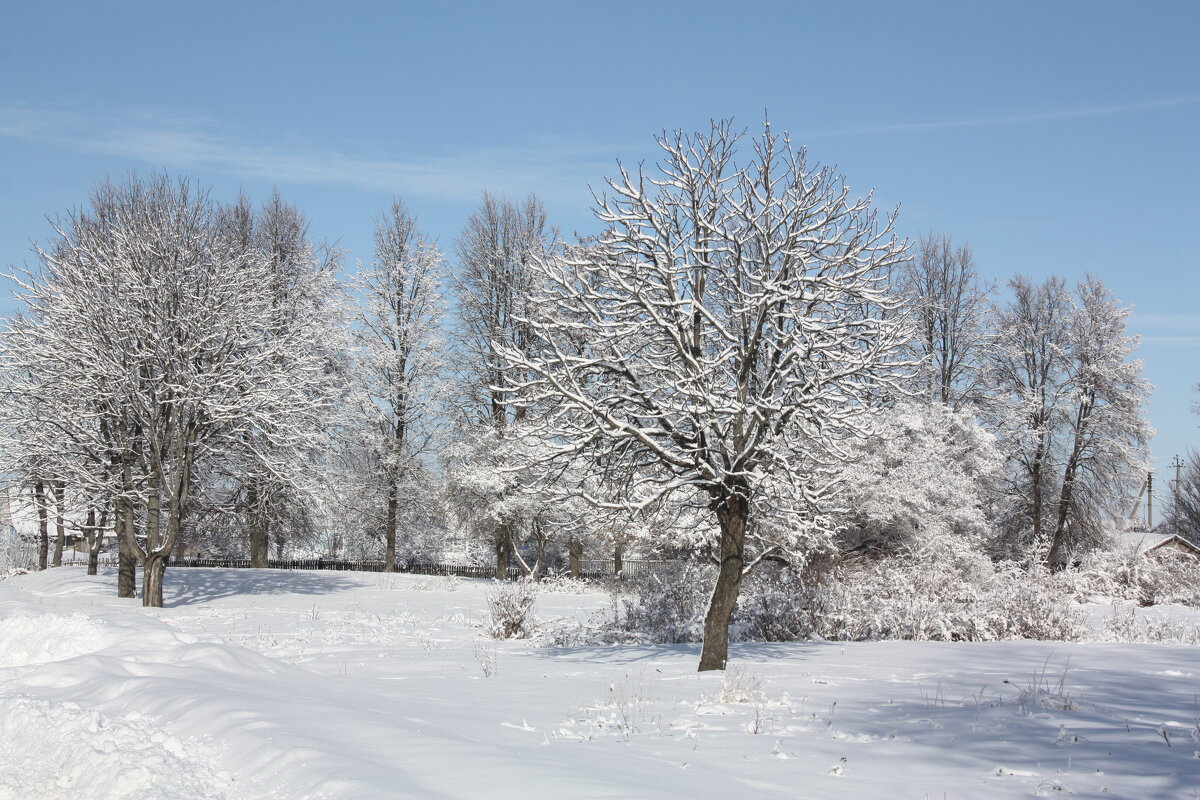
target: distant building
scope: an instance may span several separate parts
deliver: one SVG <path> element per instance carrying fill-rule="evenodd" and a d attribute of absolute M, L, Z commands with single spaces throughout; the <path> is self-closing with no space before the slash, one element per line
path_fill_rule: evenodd
<path fill-rule="evenodd" d="M 1144 532 L 1128 532 L 1123 537 L 1125 542 L 1134 548 L 1139 555 L 1180 555 L 1200 560 L 1200 547 L 1188 540 L 1176 534 Z"/>

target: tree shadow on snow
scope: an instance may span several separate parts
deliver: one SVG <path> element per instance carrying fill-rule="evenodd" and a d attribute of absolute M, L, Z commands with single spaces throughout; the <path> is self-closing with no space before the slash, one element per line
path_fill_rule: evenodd
<path fill-rule="evenodd" d="M 599 644 L 578 646 L 539 648 L 531 653 L 536 656 L 549 659 L 587 661 L 593 663 L 621 665 L 657 660 L 676 662 L 694 662 L 698 664 L 701 648 L 700 644 Z M 738 643 L 730 646 L 729 665 L 736 666 L 746 663 L 800 658 L 806 656 L 818 642 L 757 643 Z"/>
<path fill-rule="evenodd" d="M 361 584 L 338 574 L 327 572 L 306 572 L 263 569 L 229 569 L 189 567 L 185 568 L 167 569 L 164 582 L 164 606 L 174 608 L 242 595 L 325 595 L 361 588 Z"/>

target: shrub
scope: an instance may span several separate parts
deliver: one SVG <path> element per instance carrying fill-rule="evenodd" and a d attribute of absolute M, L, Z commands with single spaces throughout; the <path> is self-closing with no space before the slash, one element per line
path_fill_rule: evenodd
<path fill-rule="evenodd" d="M 766 563 L 743 582 L 731 629 L 733 641 L 793 641 L 815 637 L 844 641 L 899 639 L 951 641 L 987 641 L 1013 639 L 1078 640 L 1084 633 L 1081 613 L 1074 604 L 1069 585 L 1039 566 L 1029 569 L 1012 562 L 992 563 L 976 540 L 954 535 L 933 536 L 887 559 L 835 564 L 817 562 L 799 569 Z M 700 641 L 715 568 L 709 565 L 681 564 L 625 584 L 614 598 L 611 616 L 591 626 L 589 641 L 668 643 Z"/>
<path fill-rule="evenodd" d="M 1011 639 L 1077 640 L 1083 632 L 1081 615 L 1074 609 L 1071 596 L 1041 567 L 1028 570 L 1009 562 L 994 565 L 973 542 L 956 536 L 937 537 L 910 551 L 906 557 L 868 566 L 848 567 L 828 591 L 824 612 L 816 618 L 816 632 L 824 638 L 838 640 L 902 639 L 948 641 L 987 641 Z"/>
<path fill-rule="evenodd" d="M 811 637 L 816 628 L 816 619 L 820 615 L 825 594 L 823 584 L 834 575 L 812 569 L 798 570 L 792 567 L 769 563 L 763 565 L 743 583 L 734 617 L 733 636 L 736 640 L 776 642 L 803 640 Z"/>
<path fill-rule="evenodd" d="M 37 561 L 34 549 L 30 543 L 24 542 L 16 538 L 7 538 L 0 531 L 0 580 L 13 575 L 23 574 L 36 568 Z"/>
<path fill-rule="evenodd" d="M 1114 607 L 1112 615 L 1105 621 L 1104 629 L 1093 638 L 1103 641 L 1166 644 L 1200 645 L 1200 625 L 1192 622 L 1139 616 L 1133 608 L 1128 608 L 1127 612 Z"/>
<path fill-rule="evenodd" d="M 613 593 L 611 615 L 595 624 L 592 639 L 602 641 L 638 641 L 648 643 L 688 643 L 702 641 L 703 623 L 715 575 L 715 568 L 709 565 L 682 562 L 668 567 L 659 567 L 640 577 L 611 584 L 610 589 Z"/>
<path fill-rule="evenodd" d="M 501 585 L 487 597 L 490 614 L 488 632 L 491 637 L 497 639 L 530 638 L 536 633 L 536 619 L 532 612 L 537 593 L 534 584 L 526 579 Z"/>
<path fill-rule="evenodd" d="M 1105 551 L 1098 551 L 1088 556 L 1078 569 L 1063 574 L 1061 578 L 1081 600 L 1093 595 L 1134 601 L 1144 606 L 1172 603 L 1200 607 L 1200 560 L 1172 553 L 1140 553 L 1136 547 L 1128 546 Z"/>
<path fill-rule="evenodd" d="M 1136 571 L 1137 601 L 1144 606 L 1174 603 L 1191 606 L 1200 606 L 1200 561 L 1184 556 L 1169 554 L 1160 555 L 1152 554 L 1141 557 L 1141 569 Z"/>

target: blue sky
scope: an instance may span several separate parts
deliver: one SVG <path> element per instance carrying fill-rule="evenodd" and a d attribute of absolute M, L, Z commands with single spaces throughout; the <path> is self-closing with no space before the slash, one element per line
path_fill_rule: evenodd
<path fill-rule="evenodd" d="M 912 237 L 934 229 L 971 244 L 983 275 L 1002 281 L 1016 272 L 1077 278 L 1090 270 L 1135 309 L 1132 328 L 1143 337 L 1144 374 L 1156 385 L 1151 412 L 1160 471 L 1175 453 L 1200 445 L 1192 387 L 1200 378 L 1200 117 L 1200 2 L 522 3 L 113 2 L 100 4 L 7 0 L 0 11 L 0 265 L 29 260 L 29 241 L 49 238 L 47 218 L 83 202 L 94 181 L 132 169 L 183 172 L 230 199 L 241 189 L 260 200 L 275 186 L 309 215 L 316 237 L 338 241 L 355 258 L 370 259 L 372 220 L 396 193 L 447 251 L 483 189 L 519 196 L 536 191 L 563 232 L 591 232 L 590 192 L 620 159 L 629 164 L 656 158 L 651 135 L 665 128 L 705 128 L 710 118 L 732 117 L 753 130 L 767 108 L 774 128 L 788 130 L 817 162 L 836 164 L 856 191 L 874 189 L 881 207 L 900 205 L 900 231 Z"/>

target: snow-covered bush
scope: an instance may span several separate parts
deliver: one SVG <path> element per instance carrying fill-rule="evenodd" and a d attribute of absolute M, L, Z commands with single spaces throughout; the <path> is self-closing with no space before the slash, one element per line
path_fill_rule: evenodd
<path fill-rule="evenodd" d="M 611 616 L 600 624 L 608 630 L 597 631 L 599 640 L 631 640 L 652 643 L 671 643 L 700 642 L 703 636 L 703 622 L 715 572 L 714 566 L 685 562 L 656 569 L 643 576 L 613 585 L 613 603 Z"/>
<path fill-rule="evenodd" d="M 533 606 L 537 596 L 536 586 L 530 580 L 521 580 L 511 583 L 501 584 L 486 597 L 490 613 L 488 632 L 491 637 L 497 639 L 530 638 L 536 631 L 536 619 L 533 614 Z"/>
<path fill-rule="evenodd" d="M 1095 638 L 1105 641 L 1143 643 L 1200 645 L 1200 625 L 1183 621 L 1149 617 L 1138 615 L 1134 608 L 1123 610 L 1114 607 L 1113 613 L 1105 622 L 1104 628 Z"/>
<path fill-rule="evenodd" d="M 764 564 L 744 581 L 735 615 L 734 632 L 738 640 L 776 642 L 809 639 L 817 628 L 817 616 L 821 613 L 824 597 L 824 580 L 832 575 L 811 565 L 803 571 L 787 566 Z"/>
<path fill-rule="evenodd" d="M 578 595 L 592 592 L 596 589 L 595 585 L 587 580 L 572 577 L 566 572 L 561 570 L 548 573 L 538 581 L 539 592 L 570 595 Z"/>
<path fill-rule="evenodd" d="M 909 546 L 891 559 L 809 564 L 802 570 L 770 563 L 763 564 L 744 581 L 731 630 L 733 641 L 793 641 L 816 637 L 841 641 L 885 640 L 989 641 L 1013 639 L 1076 640 L 1084 634 L 1081 614 L 1075 607 L 1070 587 L 1039 565 L 1029 569 L 1012 562 L 992 563 L 979 540 L 947 533 Z M 597 642 L 632 641 L 663 643 L 700 641 L 712 565 L 680 564 L 617 588 L 610 616 L 594 622 L 584 638 Z"/>
<path fill-rule="evenodd" d="M 1166 554 L 1160 556 L 1152 554 L 1142 558 L 1142 563 L 1136 573 L 1137 577 L 1138 601 L 1145 606 L 1164 604 L 1180 604 L 1200 607 L 1200 561 L 1189 557 Z"/>
<path fill-rule="evenodd" d="M 9 537 L 0 532 L 0 580 L 16 574 L 23 574 L 34 569 L 36 565 L 36 557 L 34 549 L 31 543 L 22 541 L 15 536 Z"/>
<path fill-rule="evenodd" d="M 1143 553 L 1135 546 L 1126 546 L 1113 549 L 1093 552 L 1081 563 L 1078 569 L 1066 571 L 1059 576 L 1080 600 L 1096 595 L 1134 601 L 1144 606 L 1172 603 L 1200 607 L 1200 561 L 1172 553 Z"/>
<path fill-rule="evenodd" d="M 949 641 L 983 641 L 1015 639 L 1075 640 L 1082 634 L 1082 619 L 1072 606 L 1072 597 L 1042 569 L 1027 570 L 1013 563 L 993 564 L 974 543 L 951 535 L 926 541 L 895 559 L 874 564 L 846 566 L 818 599 L 822 607 L 814 616 L 817 634 L 829 640 L 905 639 Z"/>

